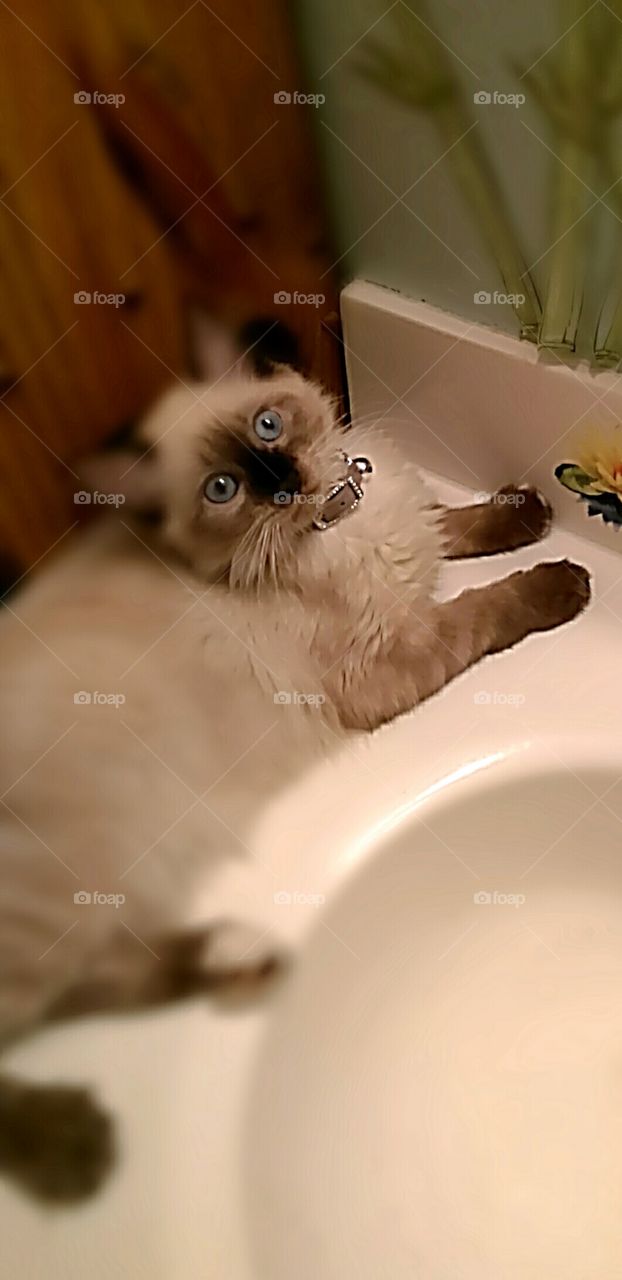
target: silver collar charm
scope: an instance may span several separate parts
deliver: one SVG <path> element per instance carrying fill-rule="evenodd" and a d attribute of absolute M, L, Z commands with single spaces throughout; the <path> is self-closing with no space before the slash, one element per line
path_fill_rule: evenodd
<path fill-rule="evenodd" d="M 366 457 L 357 457 L 353 459 L 344 452 L 343 456 L 346 467 L 346 475 L 332 486 L 324 498 L 320 514 L 314 518 L 313 524 L 316 529 L 323 531 L 331 527 L 357 507 L 365 496 L 362 482 L 370 476 L 373 470 L 372 465 Z"/>

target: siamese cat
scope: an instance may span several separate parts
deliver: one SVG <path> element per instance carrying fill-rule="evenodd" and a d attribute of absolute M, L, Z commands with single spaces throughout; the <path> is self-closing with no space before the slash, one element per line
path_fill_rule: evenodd
<path fill-rule="evenodd" d="M 351 731 L 370 732 L 413 708 L 481 658 L 573 619 L 589 602 L 589 576 L 583 567 L 564 561 L 543 563 L 439 604 L 435 596 L 442 560 L 511 551 L 545 535 L 551 510 L 533 489 L 501 491 L 501 498 L 456 511 L 438 507 L 419 475 L 381 426 L 342 431 L 331 399 L 318 385 L 283 366 L 260 378 L 238 367 L 228 378 L 179 385 L 159 402 L 142 427 L 143 452 L 103 458 L 98 493 L 113 495 L 116 506 L 65 554 L 11 597 L 0 627 L 4 737 L 1 753 L 0 1035 L 6 1043 L 51 1019 L 82 1012 L 146 1006 L 267 974 L 278 959 L 247 927 L 224 921 L 184 930 L 197 877 L 224 857 L 251 856 L 256 818 L 273 794 Z M 66 1201 L 92 1193 L 113 1161 L 112 1123 L 85 1089 L 35 1084 L 7 1075 L 0 1080 L 0 1171 L 43 1200 Z M 159 527 L 130 512 L 162 513 Z"/>

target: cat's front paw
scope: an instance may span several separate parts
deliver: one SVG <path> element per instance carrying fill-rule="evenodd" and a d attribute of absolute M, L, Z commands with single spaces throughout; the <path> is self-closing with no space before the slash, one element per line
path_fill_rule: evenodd
<path fill-rule="evenodd" d="M 508 485 L 498 490 L 494 497 L 493 501 L 514 511 L 512 522 L 514 529 L 513 543 L 515 550 L 521 545 L 528 545 L 545 537 L 549 532 L 553 517 L 552 507 L 541 493 L 535 487 Z"/>
<path fill-rule="evenodd" d="M 80 1200 L 94 1193 L 111 1167 L 114 1156 L 112 1121 L 97 1105 L 85 1089 L 68 1086 L 15 1084 L 10 1097 L 3 1095 L 0 1128 L 0 1169 L 40 1200 L 59 1203 Z"/>
<path fill-rule="evenodd" d="M 528 604 L 536 616 L 535 629 L 546 630 L 570 621 L 583 611 L 590 600 L 591 589 L 589 572 L 582 566 L 566 560 L 540 564 L 523 573 L 523 587 L 527 594 Z"/>

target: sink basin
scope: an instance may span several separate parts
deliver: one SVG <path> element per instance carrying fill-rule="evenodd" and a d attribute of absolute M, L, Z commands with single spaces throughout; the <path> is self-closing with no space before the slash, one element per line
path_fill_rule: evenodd
<path fill-rule="evenodd" d="M 310 935 L 267 1029 L 250 1094 L 244 1159 L 251 1273 L 258 1280 L 413 1280 L 581 1280 L 622 1275 L 622 786 L 620 765 L 552 768 L 522 758 L 445 788 L 401 815 L 347 879 Z"/>

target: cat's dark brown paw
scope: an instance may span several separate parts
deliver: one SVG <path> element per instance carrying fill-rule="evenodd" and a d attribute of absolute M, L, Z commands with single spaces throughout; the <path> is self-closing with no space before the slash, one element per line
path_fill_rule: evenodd
<path fill-rule="evenodd" d="M 93 1100 L 87 1090 L 66 1086 L 18 1085 L 14 1086 L 11 1097 L 3 1096 L 0 1135 L 0 1171 L 16 1181 L 31 1194 L 43 1201 L 54 1203 L 77 1201 L 93 1195 L 113 1164 L 114 1148 L 112 1122 Z"/>
<path fill-rule="evenodd" d="M 507 485 L 482 502 L 467 507 L 445 510 L 439 522 L 444 540 L 444 556 L 450 559 L 492 555 L 516 550 L 542 539 L 549 531 L 552 519 L 552 510 L 545 498 L 535 488 Z"/>
<path fill-rule="evenodd" d="M 222 921 L 180 935 L 167 943 L 168 961 L 170 968 L 172 994 L 179 998 L 200 993 L 207 993 L 221 997 L 234 997 L 236 1001 L 251 999 L 279 977 L 286 970 L 286 960 L 266 938 L 263 932 L 243 923 Z"/>
<path fill-rule="evenodd" d="M 536 616 L 535 629 L 544 630 L 556 627 L 571 620 L 584 610 L 590 599 L 591 591 L 589 572 L 582 566 L 566 560 L 555 562 L 543 563 L 524 573 L 523 589 L 526 591 L 527 603 Z"/>
<path fill-rule="evenodd" d="M 540 540 L 546 536 L 550 529 L 553 517 L 552 507 L 540 492 L 535 487 L 508 485 L 499 490 L 492 500 L 500 505 L 504 505 L 514 512 L 514 518 L 508 521 L 509 537 L 511 544 L 507 549 L 516 549 Z"/>

